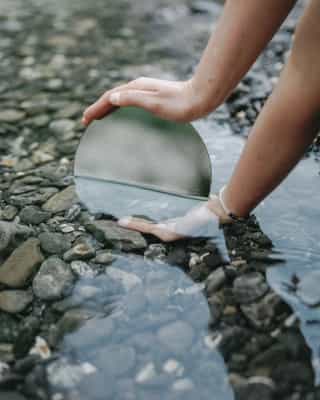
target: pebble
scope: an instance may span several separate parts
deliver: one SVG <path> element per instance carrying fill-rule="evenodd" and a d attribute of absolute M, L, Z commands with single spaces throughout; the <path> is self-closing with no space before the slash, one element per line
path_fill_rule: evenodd
<path fill-rule="evenodd" d="M 71 244 L 69 240 L 63 234 L 59 233 L 48 232 L 44 232 L 39 235 L 39 239 L 41 244 L 41 249 L 50 254 L 56 254 L 60 255 L 64 253 L 70 249 L 71 248 Z"/>
<path fill-rule="evenodd" d="M 124 271 L 118 268 L 112 267 L 108 267 L 106 271 L 106 274 L 111 278 L 116 281 L 119 281 L 125 289 L 126 290 L 128 291 L 138 285 L 142 285 L 142 280 L 136 275 L 135 274 Z"/>
<path fill-rule="evenodd" d="M 315 307 L 320 305 L 320 293 L 319 289 L 320 281 L 320 270 L 310 271 L 306 272 L 299 282 L 297 286 L 297 292 L 296 290 L 297 295 L 301 300 L 305 304 L 311 307 Z"/>
<path fill-rule="evenodd" d="M 96 255 L 96 256 L 92 261 L 95 263 L 99 264 L 108 265 L 112 264 L 113 260 L 114 262 L 115 256 L 110 252 L 101 252 Z"/>
<path fill-rule="evenodd" d="M 193 383 L 190 379 L 186 378 L 182 379 L 180 379 L 175 381 L 172 386 L 173 390 L 176 391 L 182 392 L 189 391 L 193 390 L 195 387 Z"/>
<path fill-rule="evenodd" d="M 0 218 L 5 219 L 3 220 L 11 221 L 14 219 L 18 212 L 18 210 L 16 207 L 9 205 L 8 205 L 1 211 L 0 212 Z"/>
<path fill-rule="evenodd" d="M 61 120 L 56 120 L 51 122 L 49 126 L 49 128 L 54 135 L 58 138 L 63 140 L 64 139 L 70 139 L 70 132 L 73 132 L 74 129 L 76 124 L 73 120 L 67 119 L 59 119 Z"/>
<path fill-rule="evenodd" d="M 71 269 L 76 276 L 81 277 L 92 277 L 96 276 L 97 272 L 94 271 L 86 262 L 82 261 L 72 261 L 71 264 Z"/>
<path fill-rule="evenodd" d="M 151 362 L 147 364 L 139 371 L 139 372 L 136 377 L 135 380 L 137 383 L 142 384 L 156 377 L 156 372 L 155 365 Z"/>
<path fill-rule="evenodd" d="M 113 245 L 120 250 L 126 251 L 139 250 L 147 248 L 147 243 L 141 233 L 123 228 L 118 225 L 116 221 L 102 220 L 98 220 L 90 223 L 86 226 L 88 230 L 92 232 L 98 240 L 108 243 Z"/>
<path fill-rule="evenodd" d="M 34 238 L 30 238 L 13 251 L 9 257 L 3 264 L 0 269 L 0 282 L 5 284 L 8 286 L 18 288 L 22 287 L 26 284 L 28 280 L 33 274 L 44 259 L 42 254 L 39 248 L 40 241 Z"/>
<path fill-rule="evenodd" d="M 51 213 L 44 211 L 43 211 L 39 208 L 35 206 L 25 206 L 21 211 L 19 215 L 21 222 L 28 225 L 30 224 L 37 225 L 48 220 L 50 218 L 51 214 Z"/>
<path fill-rule="evenodd" d="M 28 291 L 16 290 L 6 290 L 0 292 L 0 310 L 10 313 L 17 313 L 21 312 L 26 309 L 27 306 L 32 302 L 33 298 L 32 292 Z"/>
<path fill-rule="evenodd" d="M 261 273 L 257 272 L 253 272 L 242 275 L 235 279 L 233 287 L 233 293 L 236 301 L 241 304 L 249 304 L 257 300 L 263 296 L 268 292 L 269 288 L 266 282 L 264 277 Z"/>
<path fill-rule="evenodd" d="M 206 293 L 207 293 L 209 297 L 222 287 L 226 280 L 226 275 L 224 270 L 221 266 L 219 268 L 212 272 L 207 278 L 205 283 Z"/>
<path fill-rule="evenodd" d="M 76 260 L 87 260 L 94 257 L 95 255 L 95 249 L 88 243 L 79 243 L 66 252 L 63 256 L 63 259 L 68 262 Z"/>
<path fill-rule="evenodd" d="M 37 274 L 34 279 L 33 284 L 33 290 L 35 295 L 40 298 L 44 300 L 56 300 L 70 293 L 74 282 L 74 278 L 69 266 L 65 262 L 60 259 L 56 257 L 51 257 L 43 262 Z"/>
<path fill-rule="evenodd" d="M 6 110 L 1 110 L 0 113 L 0 121 L 10 123 L 19 122 L 25 118 L 26 114 L 22 111 L 17 110 L 13 109 L 8 109 Z"/>
<path fill-rule="evenodd" d="M 42 207 L 44 211 L 47 211 L 53 213 L 57 213 L 65 211 L 72 207 L 77 201 L 78 203 L 78 198 L 74 186 L 69 186 L 69 187 L 58 193 L 57 193 L 52 197 L 48 200 L 46 202 Z"/>
<path fill-rule="evenodd" d="M 29 354 L 32 355 L 36 355 L 40 356 L 41 359 L 49 359 L 51 356 L 51 351 L 46 341 L 41 337 L 37 336 L 36 339 L 34 346 L 31 348 Z"/>
<path fill-rule="evenodd" d="M 182 376 L 184 372 L 184 368 L 182 364 L 178 361 L 174 359 L 170 359 L 166 361 L 163 366 L 163 371 L 169 374 L 174 374 L 177 376 Z"/>
<path fill-rule="evenodd" d="M 194 337 L 194 330 L 190 325 L 183 321 L 176 321 L 160 328 L 157 334 L 157 336 L 162 345 L 166 347 L 171 351 L 178 354 L 183 353 L 192 346 L 192 344 Z"/>

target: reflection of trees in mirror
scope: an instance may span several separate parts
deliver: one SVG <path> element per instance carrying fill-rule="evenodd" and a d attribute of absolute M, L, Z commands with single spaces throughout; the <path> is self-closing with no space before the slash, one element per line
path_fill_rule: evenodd
<path fill-rule="evenodd" d="M 186 399 L 212 399 L 213 391 L 219 400 L 240 399 L 284 399 L 294 391 L 304 396 L 312 390 L 314 376 L 307 347 L 290 309 L 268 286 L 265 275 L 268 265 L 274 263 L 271 242 L 261 231 L 253 218 L 249 223 L 226 226 L 224 230 L 231 261 L 226 263 L 214 241 L 205 239 L 189 240 L 165 245 L 149 237 L 147 249 L 136 250 L 136 255 L 127 255 L 115 251 L 110 265 L 88 270 L 83 273 L 70 297 L 53 305 L 60 317 L 55 336 L 58 358 L 47 366 L 51 390 L 70 392 L 69 379 L 63 371 L 74 377 L 72 392 L 80 398 L 105 399 L 149 398 Z"/>

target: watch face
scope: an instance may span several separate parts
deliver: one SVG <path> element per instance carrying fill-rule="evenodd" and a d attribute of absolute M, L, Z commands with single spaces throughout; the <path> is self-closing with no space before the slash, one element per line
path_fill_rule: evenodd
<path fill-rule="evenodd" d="M 132 214 L 140 214 L 147 215 L 149 208 L 152 214 L 160 207 L 167 209 L 169 214 L 173 214 L 182 207 L 186 209 L 196 201 L 206 200 L 209 195 L 212 175 L 210 159 L 205 145 L 196 130 L 189 124 L 176 123 L 165 121 L 141 109 L 131 107 L 119 109 L 102 120 L 93 122 L 88 128 L 81 141 L 75 158 L 75 177 L 78 194 L 83 203 L 93 212 L 103 212 L 117 216 Z"/>

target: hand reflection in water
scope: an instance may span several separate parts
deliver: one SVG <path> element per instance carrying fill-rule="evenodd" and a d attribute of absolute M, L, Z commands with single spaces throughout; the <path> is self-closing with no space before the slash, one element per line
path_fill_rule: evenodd
<path fill-rule="evenodd" d="M 221 224 L 230 223 L 231 219 L 226 214 L 220 203 L 218 196 L 212 195 L 208 201 L 191 209 L 183 216 L 157 223 L 151 222 L 145 219 L 130 217 L 121 218 L 118 222 L 119 226 L 147 234 L 151 234 L 157 237 L 164 242 L 170 242 L 189 237 L 204 236 L 204 232 L 213 224 L 217 226 Z"/>

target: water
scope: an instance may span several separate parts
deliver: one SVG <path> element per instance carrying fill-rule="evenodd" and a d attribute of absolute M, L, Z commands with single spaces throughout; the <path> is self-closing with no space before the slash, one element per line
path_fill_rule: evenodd
<path fill-rule="evenodd" d="M 62 392 L 66 399 L 181 399 L 204 399 L 230 400 L 235 397 L 228 381 L 229 359 L 224 360 L 218 349 L 221 340 L 219 329 L 209 330 L 211 320 L 208 302 L 201 284 L 195 284 L 180 267 L 160 261 L 163 249 L 159 246 L 157 260 L 146 259 L 141 255 L 118 254 L 112 265 L 101 275 L 83 274 L 70 299 L 71 305 L 60 322 L 65 330 L 59 341 L 57 359 L 48 364 L 50 390 L 57 400 Z M 51 14 L 45 25 L 61 34 L 74 35 L 70 15 L 82 20 L 76 28 L 82 30 L 87 13 L 95 16 L 99 7 L 100 29 L 86 42 L 86 34 L 78 39 L 78 46 L 73 49 L 74 55 L 70 80 L 81 71 L 81 60 L 77 60 L 77 50 L 82 44 L 90 56 L 94 53 L 101 61 L 90 70 L 90 80 L 87 86 L 91 89 L 90 97 L 95 98 L 102 88 L 116 82 L 118 69 L 124 72 L 123 79 L 136 73 L 163 76 L 159 71 L 175 69 L 189 73 L 190 60 L 195 59 L 194 43 L 205 43 L 208 31 L 206 27 L 213 21 L 211 16 L 205 20 L 192 20 L 192 29 L 185 30 L 186 6 L 181 0 L 172 8 L 170 2 L 159 8 L 157 2 L 137 2 L 129 8 L 127 2 L 111 3 L 106 6 L 104 1 L 59 2 L 34 0 L 27 3 L 37 5 L 39 13 L 32 13 L 32 21 L 40 19 L 44 4 L 49 5 L 45 12 Z M 315 373 L 315 384 L 319 383 L 320 376 L 319 355 L 319 308 L 305 303 L 317 304 L 317 286 L 320 256 L 317 223 L 319 212 L 318 167 L 313 158 L 302 160 L 289 177 L 255 212 L 262 227 L 273 241 L 276 257 L 283 261 L 267 268 L 267 277 L 270 285 L 292 308 L 300 321 L 299 327 L 312 351 L 312 361 Z M 228 122 L 228 116 L 223 109 L 215 117 L 195 124 L 207 146 L 214 169 L 213 191 L 227 183 L 245 140 L 232 134 Z M 11 16 L 9 27 L 13 33 L 16 28 L 15 17 L 27 15 L 28 8 L 18 0 L 12 2 L 3 0 L 0 5 L 6 16 L 9 8 Z M 226 257 L 222 231 L 215 230 L 211 234 L 222 255 Z M 145 27 L 150 17 L 141 20 L 139 12 L 146 7 L 154 17 L 153 22 L 160 30 Z M 168 216 L 165 207 L 154 216 L 160 219 Z M 128 40 L 128 31 L 117 29 L 135 28 L 134 33 Z M 111 46 L 106 46 L 105 37 L 116 39 Z M 308 275 L 312 277 L 311 282 L 302 284 Z M 61 46 L 57 53 L 69 52 Z M 153 198 L 146 213 L 153 209 Z M 158 37 L 159 49 L 152 41 Z M 176 14 L 182 18 L 174 25 Z M 129 10 L 134 17 L 125 19 Z M 99 43 L 96 49 L 92 50 L 92 43 Z M 98 80 L 95 76 L 111 76 Z M 86 96 L 86 90 L 82 91 L 78 96 Z M 106 71 L 106 64 L 114 75 Z M 303 358 L 309 358 L 306 351 Z M 159 30 L 164 33 L 159 38 Z M 184 67 L 186 58 L 189 63 Z"/>

